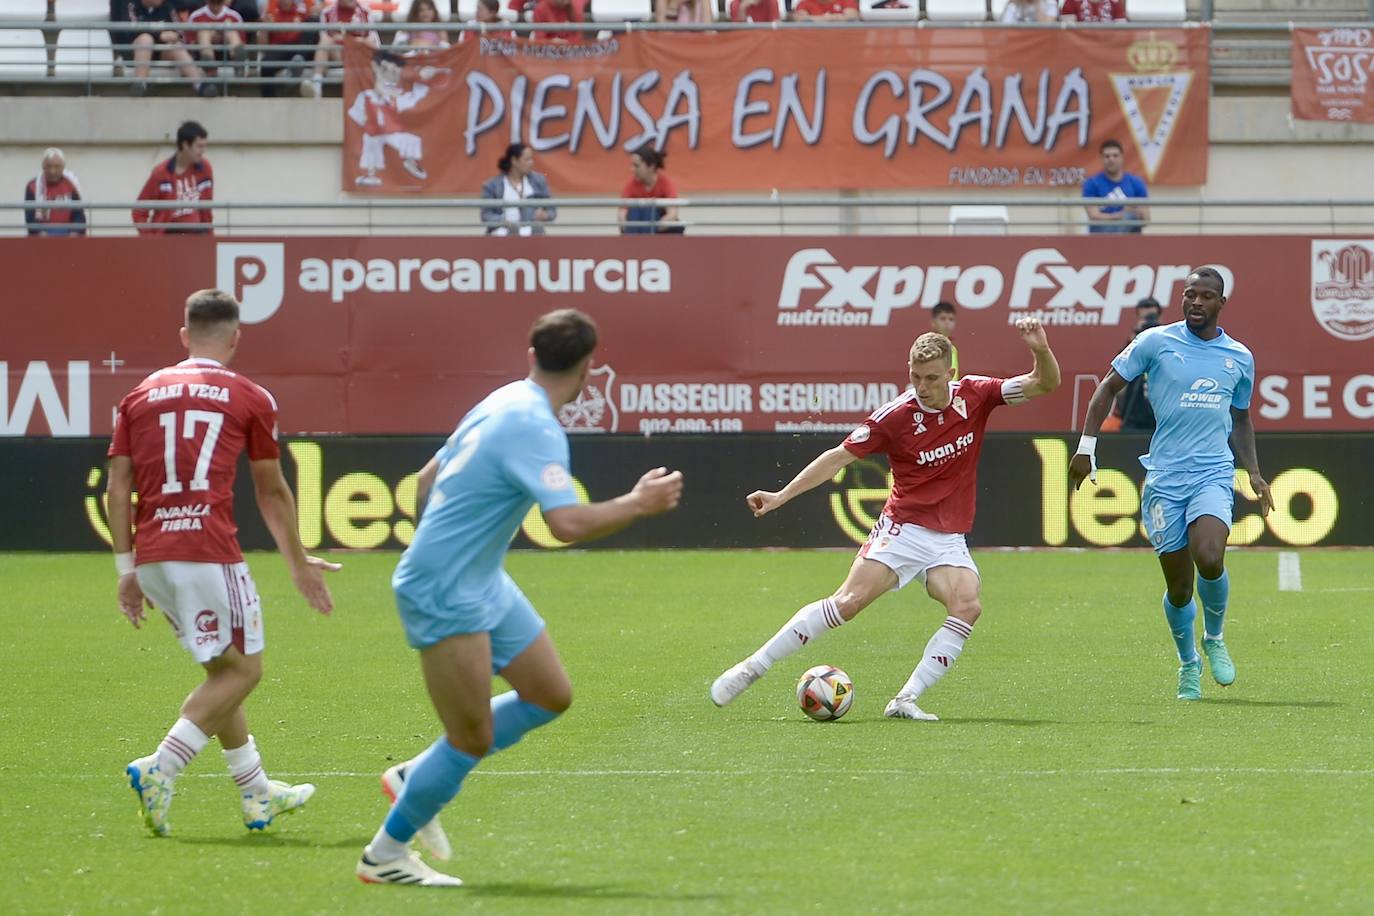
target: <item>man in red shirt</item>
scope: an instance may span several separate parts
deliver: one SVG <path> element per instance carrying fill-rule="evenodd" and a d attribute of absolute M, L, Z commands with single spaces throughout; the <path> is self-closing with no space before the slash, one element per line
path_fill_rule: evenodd
<path fill-rule="evenodd" d="M 1101 22 L 1124 21 L 1126 17 L 1125 4 L 1124 0 L 1064 0 L 1060 12 L 1060 21 L 1077 22 Z"/>
<path fill-rule="evenodd" d="M 267 778 L 241 706 L 261 678 L 263 639 L 260 600 L 238 544 L 233 513 L 233 487 L 239 456 L 246 451 L 260 510 L 302 596 L 321 614 L 330 614 L 333 602 L 320 570 L 339 567 L 306 555 L 298 537 L 294 500 L 279 463 L 276 403 L 269 392 L 227 368 L 240 340 L 238 302 L 220 290 L 202 290 L 189 296 L 180 335 L 190 358 L 151 374 L 120 402 L 109 452 L 108 507 L 121 611 L 137 629 L 145 619 L 143 602 L 163 613 L 183 646 L 206 671 L 205 680 L 184 700 L 181 715 L 153 754 L 131 761 L 126 771 L 139 800 L 144 824 L 156 835 L 166 835 L 175 778 L 213 736 L 219 737 L 231 776 L 241 792 L 244 822 L 249 829 L 264 829 L 276 816 L 302 806 L 315 791 L 311 784 L 292 786 Z M 131 516 L 134 490 L 139 494 L 135 535 Z"/>
<path fill-rule="evenodd" d="M 584 23 L 583 7 L 575 0 L 538 0 L 530 20 L 535 23 Z M 583 41 L 584 33 L 576 30 L 567 31 L 540 31 L 533 34 L 536 39 L 569 42 Z"/>
<path fill-rule="evenodd" d="M 201 59 L 207 63 L 207 72 L 216 62 L 218 48 L 223 47 L 233 61 L 246 67 L 247 51 L 242 32 L 235 30 L 217 30 L 198 28 L 193 31 Z M 209 24 L 224 25 L 241 24 L 245 21 L 241 14 L 228 5 L 227 0 L 206 0 L 206 4 L 192 11 L 187 20 L 191 26 L 201 26 Z"/>
<path fill-rule="evenodd" d="M 313 77 L 300 83 L 300 91 L 303 96 L 317 98 L 323 96 L 323 84 L 328 66 L 342 64 L 342 48 L 346 40 L 360 41 L 374 49 L 380 49 L 381 43 L 377 31 L 348 30 L 338 29 L 318 33 L 318 46 L 314 54 Z M 331 0 L 320 13 L 320 23 L 325 24 L 365 24 L 371 21 L 370 8 L 360 0 Z"/>
<path fill-rule="evenodd" d="M 860 18 L 857 0 L 801 0 L 793 6 L 791 18 L 795 21 L 856 20 Z"/>
<path fill-rule="evenodd" d="M 755 22 L 772 22 L 780 20 L 780 14 L 778 0 L 731 0 L 728 9 L 729 20 L 736 22 L 750 21 Z"/>
<path fill-rule="evenodd" d="M 86 218 L 84 209 L 79 207 L 54 207 L 55 203 L 81 200 L 79 185 L 76 175 L 66 169 L 65 157 L 63 151 L 54 147 L 46 150 L 42 159 L 40 174 L 28 183 L 25 190 L 25 202 L 34 202 L 36 206 L 24 209 L 28 236 L 51 236 L 86 235 Z"/>
<path fill-rule="evenodd" d="M 137 200 L 198 202 L 213 200 L 213 172 L 205 154 L 209 133 L 196 121 L 186 121 L 179 126 L 176 136 L 177 150 L 174 156 L 154 167 L 138 196 Z M 199 232 L 212 233 L 212 211 L 208 208 L 135 208 L 132 212 L 133 221 L 141 235 L 150 235 L 185 232 Z"/>
<path fill-rule="evenodd" d="M 663 169 L 666 162 L 666 154 L 656 149 L 652 143 L 646 143 L 631 153 L 630 160 L 632 176 L 622 190 L 622 199 L 672 199 L 679 196 L 675 185 Z M 664 206 L 630 206 L 618 208 L 618 216 L 622 234 L 643 234 L 673 232 L 682 232 L 683 228 L 678 222 L 678 208 L 674 205 Z"/>
<path fill-rule="evenodd" d="M 950 340 L 935 331 L 922 334 L 911 348 L 908 365 L 912 388 L 876 411 L 838 446 L 819 455 L 779 492 L 757 491 L 746 497 L 754 516 L 762 516 L 835 476 L 853 461 L 876 453 L 888 455 L 894 483 L 880 518 L 858 553 L 843 584 L 832 595 L 805 606 L 752 655 L 723 673 L 711 687 L 712 702 L 723 707 L 766 673 L 773 664 L 798 652 L 804 645 L 850 620 L 883 594 L 919 579 L 948 614 L 926 646 L 922 659 L 883 714 L 893 718 L 935 720 L 916 705 L 920 695 L 943 676 L 958 657 L 981 611 L 979 575 L 964 539 L 974 520 L 977 464 L 990 412 L 1003 404 L 1018 404 L 1058 388 L 1060 371 L 1038 319 L 1025 318 L 1015 325 L 1035 358 L 1030 372 L 1010 379 L 969 376 L 952 380 Z"/>

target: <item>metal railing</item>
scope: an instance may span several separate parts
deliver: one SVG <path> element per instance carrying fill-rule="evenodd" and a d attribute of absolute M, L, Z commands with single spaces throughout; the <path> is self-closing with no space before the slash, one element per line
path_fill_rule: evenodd
<path fill-rule="evenodd" d="M 588 197 L 540 199 L 535 203 L 560 210 L 555 222 L 505 224 L 533 226 L 554 236 L 613 235 L 627 225 L 649 231 L 685 231 L 694 235 L 875 234 L 1072 234 L 1086 231 L 1085 205 L 1120 206 L 1121 199 L 1043 196 L 970 197 L 945 195 L 889 195 L 867 198 L 844 195 L 773 195 L 705 196 L 658 200 Z M 137 233 L 130 210 L 212 210 L 212 231 L 219 236 L 354 236 L 481 235 L 488 230 L 476 211 L 505 204 L 491 199 L 368 199 L 327 202 L 283 202 L 79 201 L 76 207 L 85 211 L 89 235 L 131 236 Z M 1151 208 L 1152 217 L 1142 229 L 1151 234 L 1333 234 L 1374 232 L 1374 199 L 1209 199 L 1194 197 L 1158 197 L 1137 201 Z M 620 223 L 618 207 L 657 205 L 679 206 L 679 223 Z M 973 203 L 1006 205 L 1008 221 L 951 222 L 949 208 Z M 33 208 L 33 202 L 0 201 L 0 238 L 26 235 L 22 211 Z M 191 234 L 205 231 L 203 224 L 172 224 L 172 232 Z M 166 230 L 166 223 L 144 228 Z"/>

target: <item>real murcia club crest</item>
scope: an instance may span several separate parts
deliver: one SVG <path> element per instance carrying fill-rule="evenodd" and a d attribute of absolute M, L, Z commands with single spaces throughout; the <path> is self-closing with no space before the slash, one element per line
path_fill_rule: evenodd
<path fill-rule="evenodd" d="M 1110 79 L 1130 132 L 1140 153 L 1148 178 L 1152 182 L 1166 151 L 1194 77 L 1191 69 L 1174 69 L 1178 62 L 1179 46 L 1172 42 L 1156 39 L 1154 32 L 1150 32 L 1148 39 L 1131 43 L 1126 52 L 1127 61 L 1134 69 L 1135 73 L 1111 73 Z"/>
<path fill-rule="evenodd" d="M 616 432 L 618 428 L 618 413 L 613 396 L 613 389 L 616 373 L 607 363 L 589 370 L 585 386 L 574 401 L 561 408 L 558 415 L 559 421 L 568 432 Z"/>
<path fill-rule="evenodd" d="M 952 400 L 952 407 L 963 419 L 967 419 L 968 416 L 966 403 L 962 396 L 955 396 Z"/>

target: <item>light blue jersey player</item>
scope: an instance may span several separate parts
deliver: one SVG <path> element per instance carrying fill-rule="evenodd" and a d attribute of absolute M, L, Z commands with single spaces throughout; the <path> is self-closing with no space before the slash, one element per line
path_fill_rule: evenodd
<path fill-rule="evenodd" d="M 1201 663 L 1195 646 L 1194 568 L 1204 612 L 1203 649 L 1216 682 L 1224 687 L 1235 681 L 1235 667 L 1223 639 L 1223 624 L 1230 588 L 1223 561 L 1233 510 L 1234 453 L 1244 466 L 1265 516 L 1273 505 L 1269 487 L 1260 473 L 1249 406 L 1256 374 L 1251 352 L 1216 325 L 1225 302 L 1223 277 L 1215 270 L 1203 266 L 1188 275 L 1182 301 L 1186 320 L 1143 331 L 1112 362 L 1112 369 L 1095 392 L 1088 409 L 1083 438 L 1069 468 L 1076 488 L 1086 476 L 1096 480 L 1095 440 L 1116 396 L 1131 381 L 1144 373 L 1156 424 L 1149 452 L 1140 459 L 1147 472 L 1142 497 L 1142 519 L 1167 580 L 1163 608 L 1180 657 L 1178 698 L 1192 701 L 1201 697 Z"/>
<path fill-rule="evenodd" d="M 682 493 L 682 475 L 659 467 L 644 474 L 629 493 L 601 503 L 579 504 L 571 479 L 568 442 L 555 413 L 582 391 L 597 338 L 595 325 L 578 311 L 559 310 L 540 317 L 530 332 L 530 377 L 499 388 L 474 408 L 419 475 L 417 505 L 423 508 L 412 545 L 402 557 L 392 581 L 407 641 L 420 652 L 423 675 L 445 733 L 417 758 L 386 770 L 381 783 L 394 805 L 356 866 L 357 876 L 367 883 L 460 886 L 461 879 L 435 871 L 408 848 L 416 834 L 435 858 L 448 859 L 452 849 L 436 815 L 457 793 L 464 778 L 486 754 L 512 746 L 528 731 L 552 721 L 571 704 L 571 684 L 539 615 L 502 566 L 509 543 L 532 505 L 538 504 L 553 535 L 567 543 L 612 533 L 639 518 L 675 508 Z M 495 671 L 515 689 L 492 698 L 489 688 Z"/>

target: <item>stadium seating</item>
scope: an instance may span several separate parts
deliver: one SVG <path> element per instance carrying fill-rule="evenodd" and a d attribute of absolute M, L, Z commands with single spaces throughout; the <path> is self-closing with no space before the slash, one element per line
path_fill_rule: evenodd
<path fill-rule="evenodd" d="M 80 77 L 87 78 L 109 77 L 113 75 L 114 60 L 110 32 L 102 29 L 70 29 L 64 29 L 58 34 L 54 56 L 54 77 Z"/>
<path fill-rule="evenodd" d="M 47 76 L 48 62 L 43 32 L 37 29 L 0 29 L 0 80 L 42 80 Z"/>
<path fill-rule="evenodd" d="M 591 5 L 591 16 L 593 21 L 605 22 L 647 21 L 653 19 L 653 10 L 650 0 L 595 0 Z"/>
<path fill-rule="evenodd" d="M 108 0 L 55 0 L 54 9 L 54 18 L 59 22 L 82 21 L 108 21 L 110 10 Z"/>
<path fill-rule="evenodd" d="M 41 21 L 47 19 L 47 0 L 3 0 L 0 4 L 0 20 L 11 21 Z M 101 18 L 108 18 L 108 5 L 106 5 L 105 13 Z"/>
<path fill-rule="evenodd" d="M 1001 235 L 1007 233 L 1010 220 L 1007 205 L 954 205 L 949 208 L 949 226 L 951 235 Z"/>
<path fill-rule="evenodd" d="M 1126 5 L 1127 18 L 1131 21 L 1147 21 L 1180 22 L 1187 20 L 1188 16 L 1186 0 L 1130 0 Z"/>
<path fill-rule="evenodd" d="M 875 8 L 875 4 L 884 0 L 860 0 L 860 11 L 861 19 L 870 21 L 893 20 L 916 21 L 920 15 L 920 7 L 919 0 L 903 0 L 907 4 L 906 8 Z"/>
<path fill-rule="evenodd" d="M 395 8 L 391 13 L 391 21 L 397 23 L 405 22 L 415 0 L 392 0 Z M 440 20 L 445 21 L 450 18 L 449 3 L 439 0 L 435 4 Z"/>
<path fill-rule="evenodd" d="M 925 17 L 931 21 L 979 21 L 987 19 L 988 9 L 986 0 L 925 0 Z"/>

